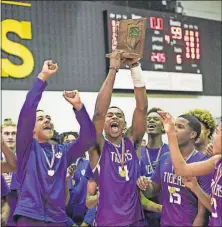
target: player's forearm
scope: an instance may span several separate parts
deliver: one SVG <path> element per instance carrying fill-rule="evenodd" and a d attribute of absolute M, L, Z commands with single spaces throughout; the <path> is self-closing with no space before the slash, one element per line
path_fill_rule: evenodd
<path fill-rule="evenodd" d="M 148 188 L 144 191 L 142 191 L 142 192 L 146 198 L 150 198 L 154 197 L 157 193 L 157 192 L 153 186 L 152 184 L 149 184 Z"/>
<path fill-rule="evenodd" d="M 194 227 L 203 227 L 205 222 L 205 218 L 201 216 L 199 216 L 197 215 L 192 225 Z"/>
<path fill-rule="evenodd" d="M 144 210 L 154 212 L 161 213 L 162 211 L 162 205 L 155 203 L 152 201 L 148 199 L 141 193 L 141 202 Z"/>
<path fill-rule="evenodd" d="M 112 68 L 113 69 L 110 69 L 105 81 L 104 82 L 98 94 L 95 107 L 95 117 L 105 117 L 106 114 L 110 105 L 112 94 L 114 83 L 116 75 L 116 70 Z"/>
<path fill-rule="evenodd" d="M 196 216 L 192 226 L 196 226 L 200 227 L 204 226 L 205 222 L 206 208 L 204 206 L 200 201 L 199 199 L 198 201 L 198 212 Z"/>
<path fill-rule="evenodd" d="M 197 186 L 191 189 L 195 195 L 196 195 L 198 199 L 203 205 L 205 207 L 211 212 L 211 209 L 210 196 L 203 191 L 198 184 Z"/>
<path fill-rule="evenodd" d="M 134 90 L 136 102 L 136 107 L 133 115 L 132 130 L 132 134 L 134 143 L 141 145 L 140 144 L 145 132 L 146 132 L 146 116 L 148 105 L 145 83 L 142 76 L 142 70 L 140 65 L 136 65 L 138 66 L 131 68 L 131 75 L 133 82 L 134 86 Z"/>
<path fill-rule="evenodd" d="M 131 68 L 131 74 L 134 86 L 134 90 L 136 102 L 136 109 L 142 111 L 147 111 L 147 100 L 146 89 L 144 80 L 142 76 L 142 70 L 140 64 L 138 66 L 134 67 Z"/>

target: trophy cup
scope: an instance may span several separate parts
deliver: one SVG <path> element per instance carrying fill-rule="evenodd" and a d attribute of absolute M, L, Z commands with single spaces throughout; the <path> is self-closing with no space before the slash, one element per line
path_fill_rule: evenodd
<path fill-rule="evenodd" d="M 117 41 L 117 45 L 116 49 L 121 50 L 125 51 L 122 55 L 123 58 L 130 58 L 134 59 L 135 58 L 139 58 L 141 59 L 143 57 L 144 45 L 146 29 L 146 18 L 139 18 L 141 19 L 136 19 L 120 20 L 119 23 L 119 27 Z M 105 55 L 109 58 L 111 53 Z"/>

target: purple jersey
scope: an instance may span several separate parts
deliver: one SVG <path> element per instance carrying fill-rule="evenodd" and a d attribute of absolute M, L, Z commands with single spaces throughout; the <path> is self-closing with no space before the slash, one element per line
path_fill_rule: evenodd
<path fill-rule="evenodd" d="M 14 172 L 12 175 L 10 189 L 11 190 L 8 195 L 7 197 L 9 206 L 10 206 L 10 213 L 8 219 L 7 225 L 10 226 L 16 226 L 16 224 L 13 219 L 13 215 L 16 208 L 17 202 L 18 201 L 19 189 L 20 188 L 17 176 L 17 172 Z"/>
<path fill-rule="evenodd" d="M 139 162 L 136 152 L 132 143 L 129 139 L 125 138 L 124 140 L 125 146 L 125 154 L 124 167 L 126 174 L 123 178 L 120 174 L 122 169 L 120 163 L 119 157 L 116 150 L 117 148 L 121 156 L 122 142 L 119 147 L 105 140 L 103 151 L 102 151 L 100 160 L 97 166 L 99 170 L 99 180 L 98 178 L 100 196 L 98 206 L 96 218 L 96 226 L 126 226 L 134 223 L 142 219 L 143 219 L 143 210 L 140 201 L 140 196 L 139 191 L 136 184 L 136 181 L 140 175 L 140 171 Z"/>
<path fill-rule="evenodd" d="M 169 152 L 169 148 L 167 144 L 163 144 L 163 146 L 159 148 L 154 149 L 150 149 L 146 147 L 140 147 L 140 153 L 141 161 L 141 165 L 144 165 L 146 170 L 144 173 L 144 167 L 142 167 L 142 170 L 141 175 L 144 176 L 151 177 L 154 171 L 157 164 L 161 157 L 164 153 Z"/>
<path fill-rule="evenodd" d="M 198 211 L 198 200 L 194 193 L 191 192 L 182 182 L 181 176 L 177 176 L 174 172 L 171 159 L 169 151 L 161 157 L 159 162 L 151 179 L 157 184 L 161 185 L 162 200 L 163 208 L 161 216 L 161 226 L 192 226 Z M 210 184 L 212 177 L 212 173 L 208 174 L 197 178 L 200 187 L 208 194 L 210 194 Z M 194 151 L 187 160 L 187 163 L 191 163 L 201 161 L 206 159 L 207 157 L 200 152 Z"/>
<path fill-rule="evenodd" d="M 211 196 L 212 208 L 212 212 L 211 214 L 209 226 L 222 226 L 222 217 L 221 213 L 222 209 L 222 160 L 220 160 L 217 164 L 214 172 L 212 184 L 212 192 Z"/>
<path fill-rule="evenodd" d="M 86 110 L 84 105 L 77 112 L 74 108 L 76 118 L 80 125 L 80 131 L 78 139 L 68 144 L 56 144 L 53 149 L 52 145 L 48 143 L 40 143 L 35 139 L 33 137 L 33 130 L 35 126 L 36 118 L 36 110 L 41 98 L 43 92 L 46 87 L 47 83 L 37 78 L 27 95 L 19 116 L 16 139 L 17 172 L 17 176 L 20 187 L 20 193 L 17 205 L 14 214 L 14 218 L 18 218 L 19 216 L 23 216 L 45 222 L 61 223 L 66 222 L 65 203 L 65 180 L 67 167 L 71 164 L 95 143 L 96 139 L 96 135 L 94 126 Z M 50 162 L 53 164 L 49 167 Z"/>
<path fill-rule="evenodd" d="M 140 154 L 141 172 L 141 176 L 145 176 L 151 178 L 152 175 L 155 169 L 155 168 L 161 157 L 164 153 L 169 152 L 169 147 L 167 144 L 163 144 L 161 147 L 154 149 L 150 149 L 146 147 L 140 147 Z M 144 211 L 145 216 L 147 220 L 151 218 L 159 218 L 160 220 L 161 213 L 157 213 L 149 211 Z M 149 199 L 150 200 L 156 203 L 161 204 L 161 193 L 158 193 L 158 195 L 154 197 Z M 151 226 L 152 223 L 148 224 Z"/>

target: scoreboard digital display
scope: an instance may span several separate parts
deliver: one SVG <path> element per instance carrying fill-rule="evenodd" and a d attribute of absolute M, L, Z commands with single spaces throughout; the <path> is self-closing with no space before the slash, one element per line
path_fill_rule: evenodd
<path fill-rule="evenodd" d="M 171 14 L 167 15 L 160 12 L 156 12 L 153 14 L 148 12 L 146 15 L 124 14 L 109 12 L 106 11 L 105 14 L 107 22 L 107 27 L 106 31 L 108 32 L 107 49 L 107 53 L 113 52 L 117 45 L 117 38 L 118 34 L 119 20 L 126 19 L 137 19 L 141 17 L 147 18 L 147 24 L 144 48 L 144 55 L 141 61 L 142 69 L 143 69 L 148 90 L 192 91 L 196 91 L 201 92 L 203 89 L 202 85 L 201 62 L 201 36 L 198 24 L 192 23 L 192 18 L 186 17 L 181 18 L 176 15 Z M 118 76 L 117 77 L 117 89 L 132 89 L 132 82 L 124 80 L 129 77 L 129 70 L 126 70 L 126 66 L 122 66 Z M 126 74 L 125 79 L 123 74 Z"/>

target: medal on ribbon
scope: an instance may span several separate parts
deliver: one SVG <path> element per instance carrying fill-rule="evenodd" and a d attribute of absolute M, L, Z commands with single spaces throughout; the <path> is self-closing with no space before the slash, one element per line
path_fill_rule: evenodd
<path fill-rule="evenodd" d="M 164 144 L 159 148 L 159 152 L 158 150 L 156 161 L 155 159 L 152 164 L 151 161 L 148 149 L 146 147 L 146 153 L 148 161 L 148 163 L 150 166 L 152 173 L 153 173 L 155 169 L 157 164 L 159 161 L 162 149 L 164 145 Z"/>
<path fill-rule="evenodd" d="M 176 188 L 172 186 L 170 186 L 169 189 L 170 194 L 174 194 L 176 192 Z"/>
<path fill-rule="evenodd" d="M 120 157 L 120 154 L 117 148 L 115 146 L 115 149 L 117 153 L 120 163 L 121 167 L 121 170 L 119 170 L 119 174 L 122 178 L 126 178 L 126 170 L 124 169 L 125 155 L 125 146 L 124 139 L 123 137 L 121 141 L 122 149 L 122 153 Z"/>
<path fill-rule="evenodd" d="M 47 172 L 48 176 L 54 176 L 55 172 L 52 168 L 54 164 L 55 160 L 55 152 L 54 145 L 51 145 L 52 149 L 52 157 L 51 164 L 43 148 L 42 149 L 43 153 L 44 153 L 47 164 L 49 168 Z"/>
<path fill-rule="evenodd" d="M 126 177 L 126 172 L 123 168 L 120 172 L 120 176 L 124 178 Z"/>

